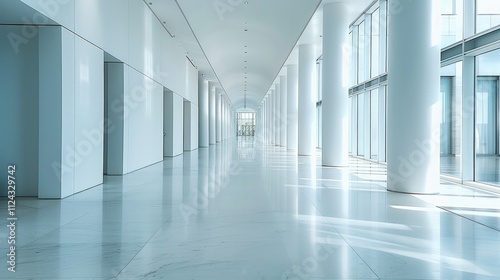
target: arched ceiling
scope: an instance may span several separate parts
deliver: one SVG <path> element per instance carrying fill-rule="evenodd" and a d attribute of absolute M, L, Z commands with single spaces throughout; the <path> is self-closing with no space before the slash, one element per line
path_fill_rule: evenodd
<path fill-rule="evenodd" d="M 316 13 L 321 4 L 322 0 L 145 0 L 159 19 L 185 50 L 187 55 L 206 78 L 225 93 L 234 109 L 256 109 L 275 81 L 278 75 L 284 75 L 283 65 L 294 62 L 296 54 L 295 47 L 298 42 L 315 44 L 321 49 L 321 32 L 322 26 L 321 13 Z M 360 7 L 368 5 L 370 0 L 351 0 L 350 4 L 355 3 Z M 323 3 L 334 2 L 336 0 L 330 0 Z"/>

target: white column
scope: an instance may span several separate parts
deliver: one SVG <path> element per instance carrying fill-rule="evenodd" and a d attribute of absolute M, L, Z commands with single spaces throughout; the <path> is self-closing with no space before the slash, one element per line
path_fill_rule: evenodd
<path fill-rule="evenodd" d="M 279 125 L 280 129 L 280 146 L 285 147 L 287 146 L 287 85 L 286 76 L 280 76 L 280 117 L 281 121 Z"/>
<path fill-rule="evenodd" d="M 216 114 L 216 98 L 215 87 L 211 84 L 210 83 L 209 90 L 209 144 L 211 145 L 216 144 Z"/>
<path fill-rule="evenodd" d="M 268 142 L 271 144 L 273 144 L 273 140 L 274 136 L 272 128 L 272 120 L 273 122 L 272 113 L 273 103 L 272 90 L 270 90 L 268 94 L 268 122 L 267 127 L 268 125 Z"/>
<path fill-rule="evenodd" d="M 209 88 L 208 83 L 200 73 L 199 75 L 198 98 L 199 114 L 198 114 L 199 144 L 200 147 L 209 147 Z"/>
<path fill-rule="evenodd" d="M 388 88 L 389 92 L 387 111 L 387 190 L 409 193 L 437 193 L 439 189 L 440 171 L 439 165 L 440 129 L 440 35 L 434 28 L 439 25 L 440 11 L 439 1 L 427 0 L 414 1 L 410 0 L 398 0 L 404 9 L 397 13 L 392 13 L 389 27 L 388 54 L 389 59 L 388 70 Z"/>
<path fill-rule="evenodd" d="M 220 91 L 217 88 L 216 93 L 216 122 L 215 120 L 216 126 L 216 142 L 221 142 L 221 104 L 222 100 Z"/>
<path fill-rule="evenodd" d="M 315 99 L 316 93 L 316 62 L 315 45 L 299 45 L 298 84 L 298 155 L 309 156 L 315 155 L 315 149 L 316 145 L 315 141 L 316 133 L 316 115 L 315 117 L 316 103 Z"/>
<path fill-rule="evenodd" d="M 298 145 L 298 70 L 297 65 L 288 65 L 287 68 L 287 149 L 293 151 L 297 151 Z"/>
<path fill-rule="evenodd" d="M 225 99 L 225 108 L 224 112 L 225 116 L 225 124 L 224 139 L 227 140 L 228 138 L 229 132 L 228 134 L 229 126 L 229 115 L 228 113 L 229 109 L 229 105 L 227 99 Z"/>
<path fill-rule="evenodd" d="M 266 108 L 267 104 L 265 96 L 262 103 L 262 134 L 263 140 L 261 141 L 265 142 L 266 140 Z"/>
<path fill-rule="evenodd" d="M 221 108 L 220 112 L 221 116 L 221 126 L 220 124 L 221 129 L 220 134 L 221 134 L 220 138 L 221 142 L 225 140 L 224 136 L 225 128 L 225 103 L 223 95 L 221 95 Z"/>
<path fill-rule="evenodd" d="M 322 89 L 322 128 L 322 164 L 326 166 L 348 166 L 348 101 L 348 84 L 349 78 L 347 68 L 350 57 L 348 53 L 344 51 L 349 43 L 349 19 L 347 15 L 347 3 L 341 2 L 328 4 L 323 7 L 323 44 Z"/>
<path fill-rule="evenodd" d="M 274 90 L 271 90 L 270 93 L 270 100 L 271 104 L 269 114 L 270 112 L 270 138 L 271 142 L 270 143 L 274 145 L 275 143 L 275 130 L 274 125 L 275 119 L 274 115 L 275 109 L 275 99 Z"/>
<path fill-rule="evenodd" d="M 268 101 L 267 96 L 264 100 L 264 111 L 263 109 L 264 117 L 264 123 L 263 128 L 264 132 L 264 141 L 268 142 L 268 131 L 267 127 L 268 119 L 268 112 L 267 114 L 268 106 Z"/>
<path fill-rule="evenodd" d="M 227 117 L 226 113 L 227 109 L 227 104 L 225 98 L 223 97 L 221 103 L 222 108 L 221 111 L 221 141 L 227 140 L 226 139 L 227 121 L 226 117 Z"/>
<path fill-rule="evenodd" d="M 280 94 L 281 94 L 280 89 L 280 85 L 276 83 L 275 88 L 275 109 L 274 113 L 275 119 L 274 125 L 275 129 L 275 145 L 278 146 L 280 145 L 280 135 L 281 137 L 280 130 L 281 117 L 280 114 L 281 101 Z"/>

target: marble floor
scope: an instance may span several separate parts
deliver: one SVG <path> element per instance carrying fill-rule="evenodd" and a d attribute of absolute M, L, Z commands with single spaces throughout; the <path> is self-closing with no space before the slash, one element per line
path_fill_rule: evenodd
<path fill-rule="evenodd" d="M 17 199 L 17 264 L 15 274 L 7 271 L 7 231 L 5 225 L 0 232 L 1 269 L 0 279 L 317 279 L 500 279 L 500 197 L 456 184 L 442 182 L 440 195 L 431 196 L 394 193 L 385 191 L 385 169 L 383 165 L 352 158 L 349 168 L 327 168 L 319 165 L 320 157 L 298 157 L 282 148 L 256 142 L 253 138 L 242 138 L 184 154 L 121 177 L 104 176 L 104 184 L 61 200 Z M 7 224 L 6 198 L 0 198 L 0 220 Z"/>

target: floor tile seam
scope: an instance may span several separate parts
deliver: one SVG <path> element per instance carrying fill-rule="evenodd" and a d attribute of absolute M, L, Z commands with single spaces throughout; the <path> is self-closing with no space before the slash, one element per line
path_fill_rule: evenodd
<path fill-rule="evenodd" d="M 122 273 L 130 264 L 142 251 L 145 247 L 145 246 L 151 242 L 151 241 L 161 229 L 161 225 L 151 236 L 140 248 L 130 259 L 122 268 L 114 277 L 115 278 L 119 277 Z"/>
<path fill-rule="evenodd" d="M 447 208 L 440 206 L 434 206 L 436 207 L 445 211 L 447 211 L 446 212 L 464 219 L 468 220 L 472 222 L 480 225 L 494 231 L 500 232 L 500 230 L 496 228 L 490 226 L 480 222 L 472 219 L 463 215 L 461 215 L 452 211 L 447 209 Z"/>
<path fill-rule="evenodd" d="M 57 226 L 56 228 L 41 236 L 21 246 L 15 246 L 22 250 L 23 249 L 27 247 L 33 243 L 38 241 L 47 236 L 54 233 L 55 232 L 65 226 L 86 215 L 87 214 L 84 214 L 80 216 L 73 219 L 62 225 Z"/>

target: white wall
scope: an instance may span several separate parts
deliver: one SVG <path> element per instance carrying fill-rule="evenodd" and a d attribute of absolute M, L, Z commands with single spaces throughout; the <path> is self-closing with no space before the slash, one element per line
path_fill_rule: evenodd
<path fill-rule="evenodd" d="M 21 133 L 33 133 L 38 130 L 39 141 L 34 137 L 25 137 L 34 143 L 31 151 L 23 144 L 23 153 L 29 150 L 34 172 L 24 177 L 34 181 L 29 195 L 36 195 L 36 180 L 38 180 L 38 196 L 48 198 L 64 197 L 101 183 L 104 166 L 104 126 L 104 51 L 124 63 L 123 98 L 123 129 L 122 174 L 162 160 L 162 149 L 167 154 L 167 142 L 162 148 L 163 96 L 163 87 L 174 91 L 171 102 L 171 155 L 181 154 L 183 150 L 183 99 L 189 100 L 196 107 L 198 103 L 198 72 L 187 59 L 184 50 L 168 34 L 143 0 L 12 0 L 13 4 L 24 3 L 35 10 L 17 9 L 17 14 L 8 18 L 19 18 L 19 23 L 24 25 L 23 18 L 37 22 L 53 24 L 41 15 L 46 16 L 64 27 L 44 27 L 32 37 L 22 37 L 23 42 L 18 46 L 26 47 L 39 41 L 44 44 L 40 48 L 40 73 L 34 77 L 22 76 L 32 82 L 39 77 L 39 82 L 18 84 L 17 86 L 39 86 L 40 104 L 36 105 L 39 110 L 39 129 L 34 129 L 32 122 L 19 125 Z M 129 107 L 124 103 L 135 95 L 134 88 L 142 86 L 147 89 L 143 100 L 135 107 Z M 19 95 L 23 110 L 30 108 L 37 99 Z M 32 57 L 23 55 L 14 59 L 32 61 L 22 67 L 34 66 Z M 6 154 L 5 159 L 12 160 L 13 156 Z M 8 100 L 9 105 L 15 104 L 16 100 Z M 38 163 L 33 157 L 39 155 Z M 35 177 L 37 169 L 41 176 Z M 36 109 L 28 112 L 36 113 Z"/>
<path fill-rule="evenodd" d="M 158 162 L 163 160 L 163 87 L 135 70 L 121 63 L 107 63 L 107 91 L 108 143 L 106 151 L 107 161 L 107 173 L 115 175 L 125 174 Z"/>
<path fill-rule="evenodd" d="M 163 160 L 163 97 L 163 87 L 157 83 L 133 69 L 128 68 L 128 87 L 125 93 L 125 103 L 124 117 L 127 134 L 126 135 L 125 148 L 128 152 L 127 165 L 127 173 L 161 161 Z"/>
<path fill-rule="evenodd" d="M 38 40 L 32 40 L 25 44 L 20 45 L 18 54 L 6 38 L 10 32 L 21 34 L 21 26 L 0 26 L 0 78 L 0 87 L 2 88 L 0 96 L 0 115 L 2 135 L 0 139 L 0 166 L 5 169 L 0 172 L 2 186 L 7 183 L 7 165 L 12 164 L 17 164 L 16 181 L 18 187 L 15 194 L 22 196 L 37 196 L 38 192 L 38 92 Z M 0 189 L 0 195 L 6 196 L 7 192 L 7 187 Z"/>
<path fill-rule="evenodd" d="M 197 70 L 192 67 L 185 57 L 185 52 L 165 30 L 143 0 L 55 0 L 51 1 L 29 0 L 12 0 L 21 1 L 34 8 L 41 14 L 45 15 L 115 57 L 121 61 L 183 97 L 197 104 L 197 91 L 193 95 L 194 90 L 191 85 L 197 86 L 197 76 L 190 78 Z"/>
<path fill-rule="evenodd" d="M 198 116 L 199 112 L 198 111 L 198 106 L 186 100 L 184 102 L 184 132 L 183 130 L 184 136 L 184 151 L 190 151 L 198 149 L 198 122 L 199 124 Z"/>
<path fill-rule="evenodd" d="M 179 155 L 183 153 L 183 119 L 184 115 L 183 110 L 184 106 L 182 97 L 171 91 L 165 89 L 164 94 L 164 157 L 170 157 Z"/>
<path fill-rule="evenodd" d="M 190 61 L 186 58 L 185 62 L 186 64 L 185 86 L 186 91 L 186 95 L 185 99 L 186 99 L 197 105 L 198 105 L 198 90 L 199 86 L 198 79 L 198 72 L 196 68 L 192 65 Z"/>
<path fill-rule="evenodd" d="M 102 50 L 79 37 L 75 35 L 75 102 L 74 106 L 75 114 L 75 146 L 76 156 L 81 158 L 81 163 L 75 167 L 75 193 L 103 183 L 103 151 L 104 97 L 104 54 Z"/>
<path fill-rule="evenodd" d="M 103 177 L 103 131 L 104 109 L 104 70 L 103 51 L 63 28 L 57 27 L 42 27 L 39 36 L 40 66 L 40 72 L 39 137 L 39 169 L 40 175 L 38 183 L 39 197 L 46 198 L 62 198 L 102 183 Z"/>
<path fill-rule="evenodd" d="M 39 38 L 39 99 L 39 157 L 38 168 L 39 172 L 38 187 L 38 197 L 43 198 L 61 198 L 74 194 L 75 168 L 78 163 L 74 153 L 75 139 L 75 114 L 74 110 L 75 102 L 74 96 L 75 82 L 75 38 L 73 34 L 65 29 L 58 27 L 40 27 Z"/>

